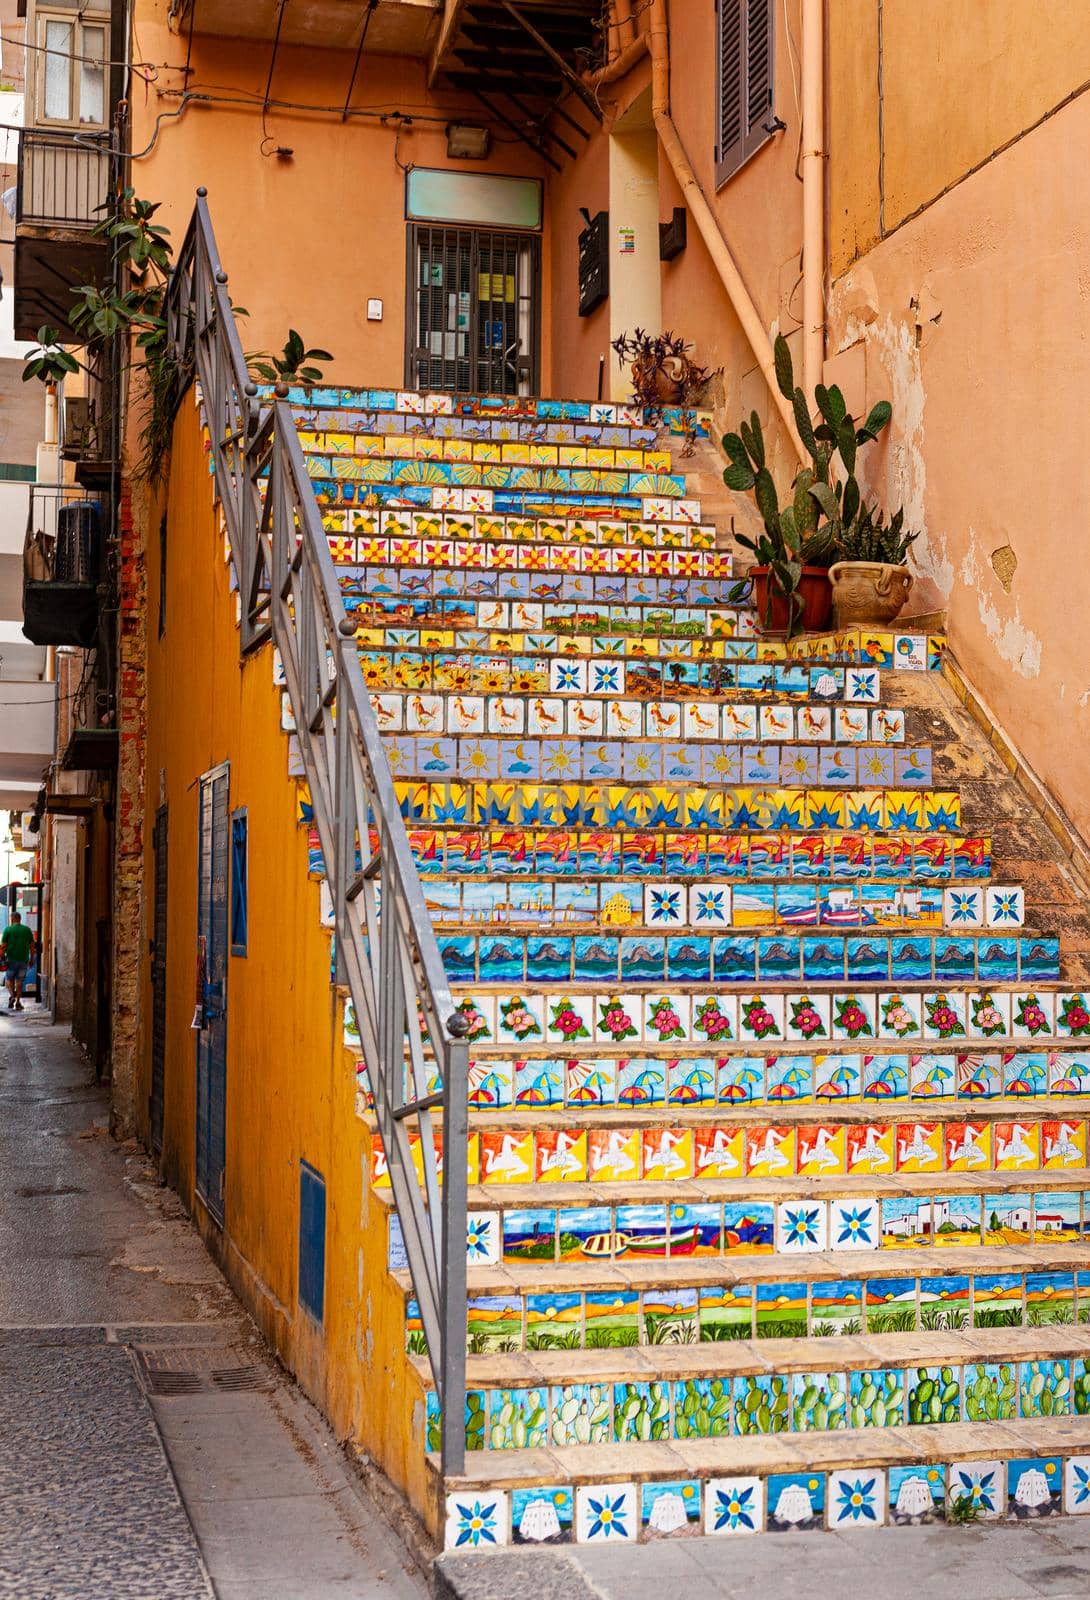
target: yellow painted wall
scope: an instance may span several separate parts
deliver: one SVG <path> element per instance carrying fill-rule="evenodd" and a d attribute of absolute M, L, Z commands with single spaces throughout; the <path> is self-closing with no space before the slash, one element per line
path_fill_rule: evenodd
<path fill-rule="evenodd" d="M 197 1217 L 238 1292 L 282 1357 L 343 1437 L 358 1442 L 423 1509 L 425 1490 L 419 1386 L 404 1357 L 403 1304 L 387 1275 L 385 1214 L 368 1193 L 370 1130 L 356 1115 L 354 1074 L 342 1043 L 341 1006 L 329 980 L 330 937 L 320 924 L 319 885 L 307 877 L 307 833 L 296 821 L 297 789 L 287 775 L 287 749 L 268 645 L 240 665 L 235 613 L 197 412 L 190 395 L 178 415 L 167 499 L 167 625 L 161 641 L 150 618 L 147 671 L 148 721 L 145 809 L 148 892 L 152 881 L 151 827 L 158 804 L 169 805 L 168 1025 L 163 1170 Z M 249 888 L 248 955 L 228 958 L 226 1225 L 222 1237 L 194 1193 L 196 1036 L 190 1028 L 195 998 L 199 776 L 222 761 L 230 761 L 230 808 L 248 808 Z M 296 1305 L 299 1173 L 302 1158 L 324 1174 L 327 1187 L 326 1306 L 324 1335 Z M 138 1096 L 146 1137 L 150 1068 L 151 979 L 145 965 L 143 1079 Z M 149 595 L 159 591 L 158 538 L 146 541 Z"/>

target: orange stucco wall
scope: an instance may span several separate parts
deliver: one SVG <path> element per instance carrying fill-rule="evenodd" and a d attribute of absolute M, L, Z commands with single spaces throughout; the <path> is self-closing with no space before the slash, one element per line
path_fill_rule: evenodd
<path fill-rule="evenodd" d="M 288 749 L 268 644 L 240 663 L 236 611 L 196 408 L 190 393 L 178 416 L 167 491 L 167 623 L 161 639 L 151 617 L 147 645 L 147 740 L 144 806 L 148 929 L 151 922 L 152 827 L 157 807 L 168 806 L 168 951 L 163 1172 L 193 1211 L 237 1291 L 287 1365 L 330 1418 L 340 1437 L 358 1442 L 427 1514 L 422 1407 L 418 1384 L 405 1358 L 403 1301 L 387 1275 L 385 1210 L 369 1191 L 370 1130 L 355 1112 L 355 1074 L 343 1045 L 341 1003 L 330 981 L 330 935 L 320 924 L 319 885 L 308 877 L 307 833 L 297 822 L 297 787 L 287 774 Z M 248 809 L 248 954 L 228 957 L 225 1224 L 221 1234 L 195 1194 L 196 1036 L 191 1027 L 195 999 L 199 775 L 229 761 L 229 805 Z M 325 1319 L 321 1330 L 296 1303 L 300 1160 L 324 1174 L 327 1198 Z M 149 1129 L 151 989 L 145 954 L 138 1101 L 141 1133 Z M 159 592 L 159 552 L 156 538 L 147 549 L 149 594 Z"/>
<path fill-rule="evenodd" d="M 188 85 L 194 99 L 178 117 L 187 40 L 166 28 L 167 0 L 138 0 L 135 9 L 139 59 L 168 64 L 133 102 L 132 148 L 140 152 L 155 138 L 151 153 L 133 163 L 132 181 L 141 197 L 163 201 L 163 217 L 179 241 L 188 221 L 197 185 L 206 187 L 222 259 L 230 278 L 232 296 L 250 312 L 242 334 L 247 349 L 279 349 L 294 326 L 310 345 L 333 352 L 325 371 L 335 380 L 401 387 L 404 379 L 406 245 L 405 166 L 540 176 L 544 167 L 537 153 L 501 128 L 486 162 L 458 162 L 446 158 L 446 122 L 457 115 L 477 123 L 482 109 L 473 101 L 427 92 L 423 61 L 364 54 L 352 104 L 418 117 L 410 129 L 354 118 L 345 123 L 337 112 L 261 110 L 272 45 L 194 35 Z M 342 107 L 351 74 L 352 52 L 282 46 L 277 57 L 271 93 L 276 100 Z M 263 128 L 269 137 L 264 149 L 286 146 L 295 152 L 289 161 L 262 154 Z M 367 322 L 368 298 L 384 300 L 383 321 Z"/>
<path fill-rule="evenodd" d="M 1090 633 L 1078 562 L 1090 477 L 1079 434 L 1090 367 L 1086 339 L 1090 238 L 1084 221 L 1090 104 L 1081 89 L 1090 76 L 1090 32 L 1081 0 L 1059 0 L 1043 14 L 1026 0 L 883 1 L 880 109 L 877 6 L 829 7 L 830 235 L 831 271 L 827 366 L 859 405 L 887 395 L 895 407 L 889 440 L 868 459 L 873 484 L 891 506 L 906 504 L 911 524 L 925 530 L 914 555 L 921 575 L 916 605 L 947 608 L 951 643 L 968 675 L 1083 834 L 1090 835 L 1090 677 L 1081 646 Z M 1005 589 L 991 557 L 1006 571 L 1010 550 L 1018 564 Z"/>

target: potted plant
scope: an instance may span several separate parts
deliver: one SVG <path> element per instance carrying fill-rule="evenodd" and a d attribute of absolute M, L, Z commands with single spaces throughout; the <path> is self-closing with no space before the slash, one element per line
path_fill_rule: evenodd
<path fill-rule="evenodd" d="M 903 608 L 912 584 L 912 575 L 904 559 L 919 533 L 903 531 L 904 509 L 899 508 L 886 525 L 883 513 L 868 506 L 840 536 L 838 543 L 839 558 L 829 570 L 836 624 L 840 627 L 858 623 L 880 624 L 892 621 Z"/>
<path fill-rule="evenodd" d="M 775 369 L 780 390 L 791 403 L 799 436 L 813 463 L 793 479 L 791 503 L 781 511 L 775 484 L 765 462 L 764 444 L 757 414 L 722 440 L 729 463 L 723 475 L 728 488 L 752 491 L 766 528 L 755 541 L 738 534 L 739 542 L 754 553 L 758 562 L 750 571 L 758 613 L 766 629 L 794 634 L 821 629 L 828 622 L 833 597 L 828 568 L 837 560 L 845 533 L 867 512 L 855 474 L 858 447 L 876 439 L 893 414 L 887 401 L 878 401 L 862 424 L 851 416 L 839 387 L 816 386 L 817 417 L 813 418 L 802 389 L 795 385 L 792 360 L 786 340 L 779 334 L 774 345 Z M 838 462 L 837 482 L 832 481 L 833 461 Z"/>
<path fill-rule="evenodd" d="M 695 407 L 715 373 L 695 362 L 690 355 L 692 346 L 670 332 L 655 336 L 638 327 L 631 336 L 625 331 L 611 342 L 620 365 L 629 365 L 632 382 L 632 403 L 643 407 L 649 418 L 658 420 L 666 410 L 678 409 L 678 423 L 685 437 L 684 456 L 692 453 L 698 429 Z"/>

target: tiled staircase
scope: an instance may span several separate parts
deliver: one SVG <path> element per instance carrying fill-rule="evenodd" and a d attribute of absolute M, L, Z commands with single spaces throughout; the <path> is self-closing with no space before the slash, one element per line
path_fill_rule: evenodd
<path fill-rule="evenodd" d="M 1000 870 L 1008 859 L 1057 877 L 1035 816 L 1010 782 L 967 755 L 974 731 L 941 678 L 942 638 L 854 631 L 793 642 L 762 639 L 732 574 L 726 538 L 702 520 L 656 431 L 629 408 L 331 390 L 295 395 L 297 421 L 449 977 L 472 1028 L 466 1474 L 434 1487 L 448 1547 L 620 1540 L 928 1521 L 943 1516 L 1030 1517 L 1090 1511 L 1090 1412 L 1087 1128 L 1090 1016 L 1075 907 L 1060 939 L 1024 930 L 1026 888 Z M 389 1268 L 422 1398 L 419 1449 L 436 1448 L 438 1419 L 395 1216 L 390 1215 Z M 378 1134 L 372 1152 L 373 1193 L 391 1203 Z M 358 1113 L 370 1115 L 361 1065 Z"/>

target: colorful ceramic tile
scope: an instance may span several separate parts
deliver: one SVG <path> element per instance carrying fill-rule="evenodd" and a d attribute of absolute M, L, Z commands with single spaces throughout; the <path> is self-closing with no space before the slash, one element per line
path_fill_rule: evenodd
<path fill-rule="evenodd" d="M 825 1476 L 819 1472 L 771 1474 L 767 1481 L 767 1528 L 769 1532 L 781 1532 L 819 1528 L 823 1525 L 825 1500 Z"/>
<path fill-rule="evenodd" d="M 711 1478 L 705 1483 L 703 1532 L 710 1536 L 728 1536 L 761 1533 L 764 1523 L 764 1499 L 765 1485 L 761 1479 L 754 1477 L 736 1477 L 732 1478 Z M 1090 1491 L 1088 1489 L 1086 1510 L 1090 1511 Z M 1080 1485 L 1078 1480 L 1074 1480 L 1076 1492 Z M 1087 1467 L 1090 1474 L 1090 1458 L 1087 1458 Z"/>
<path fill-rule="evenodd" d="M 636 1487 L 634 1482 L 576 1486 L 576 1538 L 579 1543 L 598 1544 L 617 1544 L 636 1541 L 639 1530 L 639 1507 Z"/>
<path fill-rule="evenodd" d="M 570 1543 L 573 1536 L 574 1496 L 570 1486 L 536 1487 L 526 1489 L 515 1489 L 510 1492 L 511 1508 L 511 1544 L 516 1545 L 534 1545 Z"/>
<path fill-rule="evenodd" d="M 889 1519 L 894 1526 L 917 1525 L 942 1520 L 945 1506 L 945 1468 L 937 1464 L 906 1466 L 890 1466 L 887 1470 L 888 1481 Z"/>

